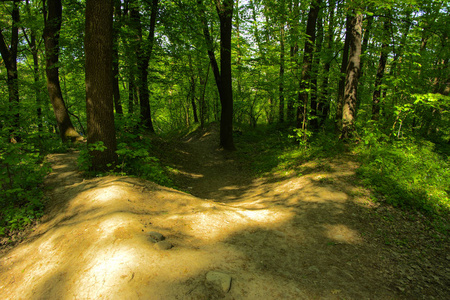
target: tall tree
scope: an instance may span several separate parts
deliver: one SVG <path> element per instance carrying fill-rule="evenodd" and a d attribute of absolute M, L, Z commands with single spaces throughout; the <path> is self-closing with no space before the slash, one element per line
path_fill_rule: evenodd
<path fill-rule="evenodd" d="M 138 79 L 139 96 L 141 124 L 147 128 L 150 132 L 154 132 L 153 122 L 151 117 L 150 98 L 148 84 L 148 69 L 154 43 L 156 20 L 158 9 L 158 4 L 159 0 L 152 0 L 150 25 L 149 32 L 146 42 L 144 39 L 142 33 L 142 27 L 140 17 L 140 13 L 135 6 L 132 6 L 130 13 L 133 22 L 137 30 L 137 37 L 138 41 L 137 49 L 139 80 Z"/>
<path fill-rule="evenodd" d="M 331 67 L 331 63 L 333 59 L 334 33 L 334 28 L 335 4 L 336 6 L 335 0 L 329 0 L 328 3 L 329 14 L 328 21 L 328 28 L 326 38 L 326 60 L 324 66 L 324 76 L 322 86 L 322 96 L 318 104 L 318 110 L 322 117 L 321 121 L 319 125 L 322 125 L 328 115 L 330 107 L 330 103 L 329 94 L 330 96 L 329 87 L 330 71 Z"/>
<path fill-rule="evenodd" d="M 284 89 L 285 57 L 285 26 L 286 22 L 285 13 L 285 0 L 281 0 L 280 3 L 281 8 L 280 11 L 281 14 L 280 19 L 281 24 L 280 25 L 280 55 L 279 60 L 280 58 L 279 79 L 279 116 L 278 118 L 280 123 L 284 123 L 285 105 Z"/>
<path fill-rule="evenodd" d="M 298 55 L 299 47 L 298 43 L 299 29 L 298 30 L 299 25 L 300 13 L 299 0 L 293 0 L 290 6 L 289 22 L 290 44 L 290 58 L 292 77 L 297 79 L 298 61 Z M 287 101 L 287 122 L 295 122 L 295 93 L 294 95 L 290 95 Z"/>
<path fill-rule="evenodd" d="M 234 150 L 235 148 L 233 140 L 233 102 L 232 83 L 231 60 L 231 46 L 232 28 L 233 6 L 233 0 L 215 0 L 217 12 L 219 16 L 220 24 L 220 54 L 221 76 L 220 85 L 221 83 L 221 93 L 220 97 L 221 105 L 220 140 L 220 145 L 227 150 Z"/>
<path fill-rule="evenodd" d="M 339 132 L 342 128 L 342 122 L 343 110 L 345 98 L 345 86 L 346 72 L 348 64 L 348 60 L 350 44 L 351 36 L 351 16 L 347 13 L 346 24 L 346 31 L 344 45 L 343 49 L 339 80 L 338 85 L 338 94 L 337 98 L 335 119 L 336 121 L 336 128 Z"/>
<path fill-rule="evenodd" d="M 353 11 L 353 13 L 350 18 L 350 48 L 349 61 L 347 66 L 344 98 L 342 128 L 341 138 L 346 139 L 351 138 L 355 130 L 354 125 L 356 113 L 357 90 L 358 84 L 358 80 L 360 68 L 361 42 L 362 20 L 362 13 Z"/>
<path fill-rule="evenodd" d="M 114 104 L 115 110 L 117 114 L 123 114 L 123 110 L 120 97 L 119 82 L 119 53 L 118 49 L 119 45 L 119 34 L 120 28 L 122 24 L 122 17 L 121 0 L 114 0 L 114 11 L 115 21 L 113 25 L 113 38 L 114 42 L 113 55 L 113 86 Z"/>
<path fill-rule="evenodd" d="M 92 168 L 95 170 L 105 170 L 112 166 L 117 161 L 116 148 L 116 141 L 113 108 L 113 72 L 112 68 L 113 54 L 113 2 L 110 0 L 86 0 L 85 46 L 86 68 L 86 101 L 88 144 L 92 160 Z M 106 149 L 91 148 L 89 145 L 102 142 Z"/>
<path fill-rule="evenodd" d="M 320 8 L 321 0 L 313 0 L 311 4 L 308 16 L 306 30 L 306 37 L 303 59 L 302 71 L 298 96 L 299 105 L 297 109 L 297 128 L 306 129 L 307 116 L 308 92 L 310 85 L 311 73 L 313 58 L 314 46 L 316 35 L 316 23 L 318 15 Z"/>
<path fill-rule="evenodd" d="M 388 35 L 390 28 L 390 13 L 384 19 L 383 31 L 384 31 L 379 62 L 376 75 L 375 86 L 373 94 L 372 107 L 372 120 L 379 120 L 380 108 L 381 86 L 382 80 L 384 75 L 388 56 L 389 52 L 388 50 L 389 44 L 388 39 L 389 41 Z"/>
<path fill-rule="evenodd" d="M 19 39 L 18 36 L 18 28 L 20 20 L 19 7 L 19 0 L 14 0 L 11 14 L 12 18 L 11 37 L 9 48 L 5 41 L 5 38 L 2 33 L 3 28 L 0 28 L 0 52 L 6 68 L 7 74 L 7 83 L 9 99 L 9 110 L 13 112 L 14 123 L 8 124 L 16 129 L 10 131 L 10 138 L 12 142 L 19 138 L 13 132 L 19 128 L 19 87 L 18 80 L 17 59 Z"/>
<path fill-rule="evenodd" d="M 235 150 L 233 138 L 233 101 L 232 84 L 231 61 L 231 42 L 232 26 L 233 4 L 233 0 L 215 0 L 216 9 L 219 16 L 220 24 L 220 71 L 215 57 L 212 38 L 210 34 L 205 15 L 205 8 L 202 0 L 197 0 L 202 13 L 203 32 L 207 44 L 208 54 L 219 93 L 221 105 L 220 134 L 220 146 L 227 150 Z"/>
<path fill-rule="evenodd" d="M 46 56 L 46 65 L 47 87 L 57 123 L 60 135 L 62 140 L 65 141 L 69 139 L 73 141 L 82 139 L 81 137 L 75 129 L 71 121 L 62 95 L 59 77 L 59 53 L 60 49 L 59 44 L 60 31 L 61 29 L 62 5 L 61 0 L 47 0 L 47 6 L 44 0 L 43 3 L 44 20 L 45 24 L 43 36 L 44 36 Z"/>

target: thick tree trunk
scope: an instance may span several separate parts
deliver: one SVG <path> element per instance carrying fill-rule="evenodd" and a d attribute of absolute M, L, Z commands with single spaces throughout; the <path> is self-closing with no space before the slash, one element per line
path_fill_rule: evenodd
<path fill-rule="evenodd" d="M 343 139 L 347 139 L 352 137 L 355 129 L 354 124 L 356 113 L 357 90 L 358 84 L 358 77 L 360 69 L 361 41 L 362 19 L 362 13 L 357 13 L 351 17 L 351 25 L 350 52 L 346 78 L 343 112 L 343 121 L 341 137 Z"/>
<path fill-rule="evenodd" d="M 317 19 L 320 8 L 321 0 L 316 0 L 311 3 L 310 11 L 308 12 L 308 17 L 306 29 L 306 34 L 307 38 L 305 42 L 305 47 L 304 51 L 302 71 L 299 89 L 298 97 L 299 105 L 297 109 L 297 128 L 306 129 L 307 116 L 308 94 L 308 90 L 310 86 L 311 73 L 316 32 L 315 33 L 316 23 Z"/>
<path fill-rule="evenodd" d="M 86 61 L 86 102 L 88 133 L 88 146 L 100 142 L 107 148 L 102 151 L 96 150 L 90 150 L 90 154 L 92 158 L 92 169 L 97 170 L 106 170 L 111 168 L 115 163 L 117 159 L 116 148 L 116 142 L 113 107 L 113 78 L 112 74 L 113 38 L 113 17 L 113 5 L 111 0 L 86 0 L 86 7 L 85 53 Z"/>
<path fill-rule="evenodd" d="M 220 146 L 227 150 L 235 150 L 233 139 L 233 102 L 232 83 L 231 60 L 231 47 L 232 27 L 233 5 L 233 0 L 223 0 L 221 4 L 218 0 L 216 0 L 216 6 L 220 21 L 220 43 L 221 47 L 220 51 L 221 77 L 222 92 L 220 96 L 221 104 L 220 140 Z"/>
<path fill-rule="evenodd" d="M 54 112 L 61 138 L 64 142 L 68 139 L 74 141 L 83 139 L 81 137 L 75 129 L 71 121 L 66 107 L 63 98 L 60 85 L 59 76 L 58 59 L 59 61 L 59 32 L 61 28 L 62 7 L 61 0 L 47 0 L 47 11 L 44 9 L 44 14 L 45 26 L 43 35 L 44 37 L 46 56 L 46 65 L 47 87 L 50 99 Z"/>

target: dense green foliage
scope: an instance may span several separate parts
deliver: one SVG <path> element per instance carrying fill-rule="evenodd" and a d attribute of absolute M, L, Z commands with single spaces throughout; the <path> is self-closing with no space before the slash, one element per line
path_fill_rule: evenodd
<path fill-rule="evenodd" d="M 4 234 L 9 230 L 21 229 L 25 226 L 31 224 L 33 220 L 42 216 L 44 205 L 44 198 L 42 186 L 44 177 L 50 172 L 50 168 L 44 159 L 44 155 L 50 151 L 59 151 L 64 150 L 59 140 L 55 140 L 52 136 L 47 136 L 44 144 L 40 143 L 37 135 L 35 139 L 31 138 L 29 143 L 23 143 L 17 144 L 6 142 L 4 139 L 0 140 L 0 208 L 0 235 Z"/>
<path fill-rule="evenodd" d="M 116 129 L 118 133 L 117 139 L 118 145 L 117 153 L 119 158 L 117 165 L 109 172 L 105 173 L 91 171 L 89 152 L 84 146 L 80 146 L 80 155 L 78 161 L 80 169 L 84 171 L 87 176 L 101 176 L 110 174 L 124 176 L 137 176 L 157 183 L 164 186 L 173 187 L 173 183 L 167 174 L 167 169 L 160 163 L 158 158 L 154 154 L 155 151 L 151 143 L 151 138 L 145 130 L 138 125 L 139 119 L 137 118 L 116 119 Z M 106 149 L 102 142 L 89 145 L 93 149 L 100 151 Z"/>

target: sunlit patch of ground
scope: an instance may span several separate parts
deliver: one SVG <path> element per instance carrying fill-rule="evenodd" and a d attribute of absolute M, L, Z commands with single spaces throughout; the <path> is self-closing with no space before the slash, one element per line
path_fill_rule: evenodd
<path fill-rule="evenodd" d="M 232 287 L 224 299 L 396 299 L 409 298 L 407 292 L 398 271 L 403 269 L 383 243 L 367 237 L 369 231 L 377 232 L 377 224 L 369 208 L 366 192 L 354 185 L 355 164 L 344 160 L 332 161 L 326 169 L 314 170 L 312 163 L 307 174 L 299 176 L 299 172 L 282 173 L 270 178 L 245 178 L 229 160 L 221 158 L 221 153 L 200 144 L 191 151 L 179 152 L 191 158 L 195 152 L 199 161 L 192 161 L 179 174 L 187 177 L 187 183 L 200 198 L 139 179 L 113 176 L 82 180 L 75 168 L 76 154 L 56 155 L 50 158 L 56 166 L 47 181 L 50 200 L 48 213 L 30 238 L 0 259 L 0 299 L 215 299 L 220 296 L 205 285 L 205 273 L 216 270 L 232 275 Z M 152 231 L 162 233 L 173 248 L 161 251 L 150 237 Z M 440 296 L 446 293 L 423 287 L 429 295 Z M 202 143 L 212 138 L 208 133 L 198 138 Z M 444 284 L 446 278 L 439 278 Z"/>

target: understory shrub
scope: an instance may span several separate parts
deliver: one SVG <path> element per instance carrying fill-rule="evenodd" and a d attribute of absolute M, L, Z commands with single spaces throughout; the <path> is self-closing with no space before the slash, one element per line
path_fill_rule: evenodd
<path fill-rule="evenodd" d="M 361 166 L 357 172 L 362 178 L 364 183 L 373 189 L 380 199 L 394 206 L 413 208 L 431 214 L 449 213 L 450 207 L 449 189 L 450 185 L 450 161 L 448 156 L 436 153 L 434 144 L 428 141 L 410 138 L 388 142 L 386 141 L 365 143 L 359 149 Z"/>
<path fill-rule="evenodd" d="M 25 143 L 11 143 L 4 141 L 0 141 L 0 184 L 1 188 L 0 193 L 0 236 L 11 230 L 21 229 L 32 222 L 33 220 L 42 216 L 43 206 L 43 197 L 42 185 L 45 175 L 51 171 L 50 165 L 43 161 L 43 156 L 39 150 L 33 144 Z"/>

